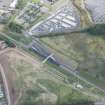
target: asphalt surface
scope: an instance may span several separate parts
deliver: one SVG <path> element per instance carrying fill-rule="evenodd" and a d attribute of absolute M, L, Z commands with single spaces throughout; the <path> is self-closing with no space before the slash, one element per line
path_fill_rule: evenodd
<path fill-rule="evenodd" d="M 13 0 L 0 0 L 0 9 L 6 10 L 9 6 L 12 1 Z"/>

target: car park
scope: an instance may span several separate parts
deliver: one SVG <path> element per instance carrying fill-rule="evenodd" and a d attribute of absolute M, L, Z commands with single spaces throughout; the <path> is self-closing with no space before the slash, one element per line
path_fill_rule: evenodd
<path fill-rule="evenodd" d="M 94 23 L 100 23 L 105 22 L 105 0 L 85 0 L 86 7 L 87 7 L 91 14 L 91 16 L 93 20 Z"/>
<path fill-rule="evenodd" d="M 79 17 L 77 18 L 75 13 L 73 13 L 73 9 L 69 9 L 71 8 L 67 6 L 65 7 L 64 7 L 59 10 L 53 15 L 49 17 L 44 21 L 39 24 L 32 27 L 29 32 L 30 35 L 34 35 L 36 34 L 38 35 L 50 33 L 54 33 L 65 32 L 65 31 L 74 29 L 79 26 Z"/>

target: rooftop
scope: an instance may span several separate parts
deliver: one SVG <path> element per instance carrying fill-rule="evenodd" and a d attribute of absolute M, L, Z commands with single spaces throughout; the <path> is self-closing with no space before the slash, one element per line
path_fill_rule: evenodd
<path fill-rule="evenodd" d="M 0 0 L 0 9 L 5 10 L 8 8 L 13 0 Z"/>

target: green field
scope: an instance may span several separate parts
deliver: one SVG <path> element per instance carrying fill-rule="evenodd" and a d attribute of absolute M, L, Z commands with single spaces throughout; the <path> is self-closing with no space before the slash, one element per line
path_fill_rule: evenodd
<path fill-rule="evenodd" d="M 90 28 L 85 28 L 87 29 L 81 32 L 75 33 L 65 34 L 61 36 L 49 37 L 51 36 L 47 37 L 40 38 L 40 40 L 48 46 L 56 51 L 56 53 L 57 53 L 61 54 L 67 58 L 75 60 L 78 64 L 78 66 L 77 70 L 79 71 L 79 75 L 85 78 L 89 81 L 99 86 L 100 87 L 105 89 L 105 74 L 105 37 L 105 25 L 103 24 L 98 24 L 91 26 L 89 25 L 92 25 L 91 22 L 92 21 L 89 13 L 86 9 L 84 5 L 84 0 L 76 0 L 73 2 L 76 7 L 77 7 L 79 14 L 80 12 L 81 20 L 81 27 L 83 28 L 88 27 Z"/>
<path fill-rule="evenodd" d="M 78 64 L 78 68 L 77 69 L 81 75 L 89 80 L 89 81 L 94 83 L 102 87 L 104 87 L 105 81 L 104 83 L 105 78 L 105 74 L 104 76 L 105 70 L 105 59 L 104 61 L 105 55 L 105 41 L 103 37 L 99 35 L 93 36 L 95 35 L 90 35 L 86 33 L 71 33 L 73 34 L 63 35 L 65 36 L 52 37 L 40 38 L 42 39 L 39 39 L 51 48 L 55 50 L 56 50 L 56 52 L 61 54 L 70 59 L 71 59 L 75 60 Z"/>
<path fill-rule="evenodd" d="M 3 30 L 0 30 L 6 34 L 0 36 L 0 40 L 1 38 L 6 41 L 8 45 L 11 45 L 10 41 L 13 41 L 15 45 L 16 44 L 18 51 L 11 51 L 0 56 L 0 62 L 4 64 L 4 70 L 6 65 L 7 67 L 7 71 L 10 71 L 9 70 L 14 74 L 12 79 L 14 81 L 13 84 L 13 91 L 21 95 L 17 98 L 18 100 L 18 105 L 93 105 L 92 103 L 97 100 L 99 100 L 105 98 L 105 93 L 100 89 L 105 89 L 105 33 L 105 25 L 100 25 L 100 24 L 92 26 L 91 18 L 89 13 L 85 7 L 84 4 L 84 0 L 74 0 L 73 2 L 74 6 L 78 9 L 79 14 L 81 18 L 81 29 L 85 29 L 80 31 L 57 36 L 53 36 L 53 34 L 50 38 L 50 35 L 43 37 L 39 38 L 39 40 L 55 53 L 53 54 L 59 55 L 64 59 L 71 61 L 71 60 L 76 62 L 77 66 L 76 70 L 78 73 L 78 75 L 90 82 L 83 81 L 72 74 L 54 65 L 49 62 L 46 62 L 46 64 L 42 64 L 43 59 L 28 49 L 23 48 L 22 44 L 29 45 L 32 41 L 32 37 L 28 37 L 24 36 L 19 30 L 20 33 L 16 33 L 16 29 L 21 30 L 22 27 L 18 26 L 20 25 L 14 25 L 9 29 L 8 25 L 5 26 Z M 68 3 L 69 3 L 68 0 L 64 1 L 65 0 L 60 0 L 52 6 L 51 6 L 47 4 L 43 4 L 43 6 L 48 7 L 50 12 L 55 12 L 58 8 L 63 6 Z M 42 14 L 37 20 L 30 24 L 28 28 L 36 24 L 42 20 L 43 20 L 49 16 L 49 14 Z M 17 7 L 17 9 L 21 9 L 19 11 L 23 9 L 26 5 L 28 1 L 29 0 L 19 0 Z M 38 0 L 33 0 L 31 1 L 37 3 L 40 1 Z M 80 85 L 84 88 L 77 88 L 77 85 Z M 23 53 L 20 52 L 20 46 Z M 25 52 L 26 50 L 29 54 L 29 55 Z M 11 20 L 12 21 L 15 19 Z"/>
<path fill-rule="evenodd" d="M 68 77 L 67 76 L 56 70 L 58 69 L 46 64 L 43 65 L 40 60 L 36 57 L 36 59 L 34 59 L 30 57 L 27 55 L 20 53 L 19 52 L 15 50 L 16 51 L 9 51 L 8 53 L 4 53 L 1 57 L 0 60 L 0 62 L 7 64 L 8 70 L 10 70 L 13 74 L 15 78 L 12 80 L 14 81 L 12 85 L 15 93 L 21 94 L 20 95 L 19 101 L 18 105 L 57 105 L 66 105 L 69 103 L 71 103 L 71 105 L 85 105 L 82 103 L 87 103 L 87 105 L 92 105 L 89 103 L 92 103 L 98 98 L 94 97 L 93 97 L 88 94 L 87 95 L 83 94 L 79 91 L 76 89 L 72 89 L 69 85 L 69 84 L 64 82 L 64 78 Z M 2 59 L 4 60 L 1 61 L 1 58 Z M 12 65 L 8 65 L 8 63 L 10 64 Z M 7 58 L 4 57 L 6 56 Z M 5 67 L 4 68 L 5 70 Z"/>

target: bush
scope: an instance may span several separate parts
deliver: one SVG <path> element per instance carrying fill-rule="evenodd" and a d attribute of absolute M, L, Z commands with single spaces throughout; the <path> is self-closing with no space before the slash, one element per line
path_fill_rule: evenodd
<path fill-rule="evenodd" d="M 20 25 L 13 22 L 10 22 L 8 26 L 11 31 L 14 32 L 21 33 L 23 29 L 24 28 Z"/>
<path fill-rule="evenodd" d="M 86 100 L 74 100 L 74 101 L 67 103 L 61 104 L 64 105 L 95 105 L 94 102 Z"/>
<path fill-rule="evenodd" d="M 105 35 L 105 24 L 95 24 L 94 26 L 90 26 L 90 27 L 82 31 L 82 32 L 86 32 L 90 34 L 91 35 Z"/>

